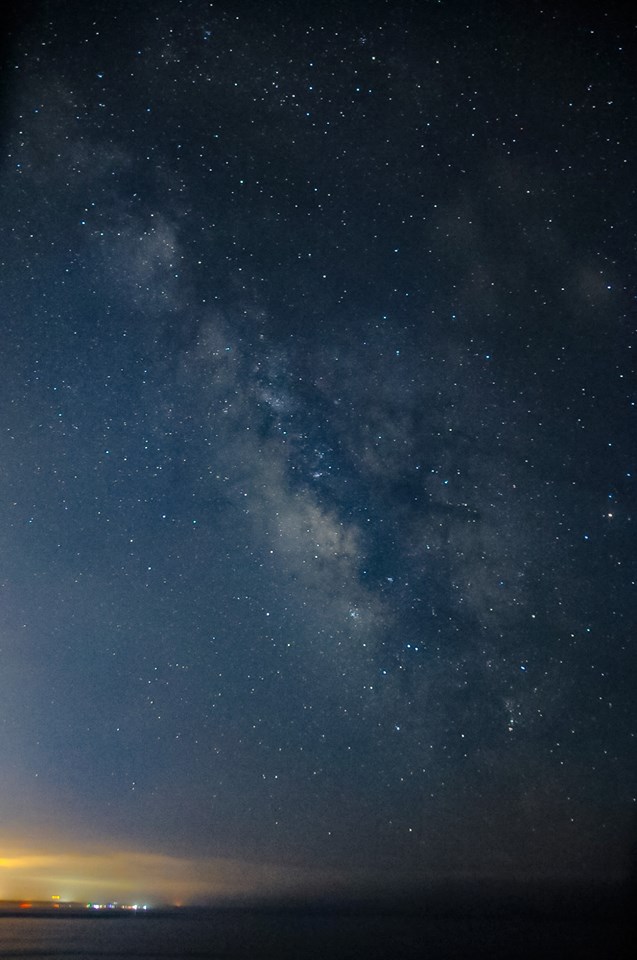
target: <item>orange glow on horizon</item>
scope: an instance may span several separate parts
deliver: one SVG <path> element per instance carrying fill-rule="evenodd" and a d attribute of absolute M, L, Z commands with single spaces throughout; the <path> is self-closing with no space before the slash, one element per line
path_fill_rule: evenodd
<path fill-rule="evenodd" d="M 48 902 L 55 906 L 62 902 L 143 902 L 151 904 L 196 904 L 216 899 L 257 896 L 281 896 L 306 892 L 342 889 L 345 878 L 335 874 L 281 865 L 263 864 L 238 859 L 177 857 L 172 855 L 121 849 L 69 849 L 56 852 L 18 849 L 12 850 L 3 842 L 4 855 L 0 860 L 0 900 L 20 901 L 25 910 L 36 901 Z M 51 889 L 61 892 L 52 896 Z"/>

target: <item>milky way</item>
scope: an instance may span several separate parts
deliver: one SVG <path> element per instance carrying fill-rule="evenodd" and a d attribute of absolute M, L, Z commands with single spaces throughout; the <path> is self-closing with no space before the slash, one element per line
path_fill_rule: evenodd
<path fill-rule="evenodd" d="M 4 57 L 1 254 L 0 695 L 1 828 L 5 841 L 76 844 L 255 865 L 314 884 L 409 883 L 453 877 L 620 877 L 627 872 L 635 812 L 635 597 L 632 516 L 634 473 L 634 193 L 635 119 L 626 23 L 536 10 L 512 15 L 504 6 L 376 4 L 292 9 L 285 4 L 212 6 L 194 1 L 131 11 L 126 5 L 44 4 L 14 18 Z"/>

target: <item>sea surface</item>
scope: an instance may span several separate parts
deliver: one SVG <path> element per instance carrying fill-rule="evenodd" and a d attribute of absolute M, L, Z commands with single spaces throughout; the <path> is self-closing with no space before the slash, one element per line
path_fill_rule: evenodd
<path fill-rule="evenodd" d="M 557 918 L 417 916 L 334 911 L 223 910 L 136 915 L 61 917 L 0 916 L 0 957 L 4 960 L 15 958 L 37 958 L 43 960 L 126 960 L 137 958 L 235 960 L 314 960 L 448 960 L 482 958 L 493 960 L 529 960 L 533 958 L 591 958 L 611 960 L 637 955 L 630 952 L 624 925 L 612 920 L 562 920 Z"/>

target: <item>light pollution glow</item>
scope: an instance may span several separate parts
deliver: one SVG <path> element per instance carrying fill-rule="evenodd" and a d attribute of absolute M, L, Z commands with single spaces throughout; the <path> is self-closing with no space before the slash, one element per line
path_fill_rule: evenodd
<path fill-rule="evenodd" d="M 209 902 L 219 899 L 270 896 L 287 896 L 321 890 L 335 890 L 342 886 L 343 878 L 325 873 L 222 858 L 182 858 L 170 855 L 129 850 L 104 850 L 53 852 L 9 848 L 2 843 L 3 855 L 0 859 L 0 900 L 48 900 L 58 894 L 62 901 L 139 900 L 153 904 L 192 904 Z"/>

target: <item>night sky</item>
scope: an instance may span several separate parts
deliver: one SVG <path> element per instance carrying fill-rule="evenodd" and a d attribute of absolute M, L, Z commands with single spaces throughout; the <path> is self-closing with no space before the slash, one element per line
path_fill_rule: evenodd
<path fill-rule="evenodd" d="M 0 897 L 144 894 L 191 901 L 218 894 L 405 888 L 447 879 L 618 879 L 628 873 L 637 814 L 634 487 L 637 475 L 635 416 L 635 27 L 612 6 L 455 3 L 72 2 L 24 5 L 7 24 L 2 57 L 0 307 Z"/>

